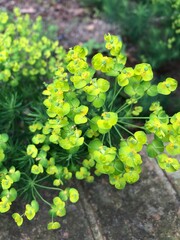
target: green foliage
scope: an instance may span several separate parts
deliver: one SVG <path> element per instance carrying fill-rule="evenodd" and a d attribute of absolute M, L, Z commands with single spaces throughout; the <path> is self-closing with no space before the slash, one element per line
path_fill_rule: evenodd
<path fill-rule="evenodd" d="M 58 41 L 53 41 L 46 35 L 44 35 L 44 26 L 41 17 L 37 17 L 37 19 L 33 21 L 31 20 L 29 15 L 23 15 L 18 8 L 14 8 L 13 13 L 5 12 L 7 11 L 0 10 L 0 83 L 1 90 L 0 95 L 0 133 L 5 132 L 14 138 L 10 142 L 24 145 L 24 139 L 27 138 L 28 126 L 27 122 L 31 121 L 35 116 L 36 113 L 31 113 L 32 109 L 38 111 L 40 107 L 37 107 L 42 100 L 39 93 L 46 87 L 42 84 L 46 81 L 50 82 L 58 65 L 60 65 L 65 54 L 64 49 L 59 45 Z M 42 110 L 39 114 L 42 119 Z M 36 138 L 34 141 L 38 141 Z"/>
<path fill-rule="evenodd" d="M 55 219 L 65 217 L 68 203 L 76 203 L 79 199 L 79 191 L 68 183 L 71 179 L 84 180 L 90 183 L 94 181 L 96 176 L 107 175 L 110 183 L 118 189 L 122 189 L 128 184 L 133 184 L 139 180 L 143 161 L 141 154 L 142 147 L 147 145 L 147 154 L 151 157 L 156 158 L 160 167 L 167 172 L 172 172 L 180 169 L 180 165 L 176 157 L 179 152 L 180 146 L 179 131 L 180 133 L 179 112 L 171 117 L 166 114 L 159 103 L 155 102 L 150 107 L 150 117 L 141 116 L 143 108 L 139 104 L 139 100 L 145 95 L 154 96 L 158 94 L 169 94 L 177 88 L 176 79 L 168 78 L 163 82 L 157 85 L 152 85 L 153 74 L 151 66 L 146 63 L 137 64 L 134 68 L 126 67 L 126 58 L 122 51 L 122 43 L 117 36 L 109 35 L 104 36 L 105 46 L 109 54 L 106 56 L 101 53 L 94 54 L 90 64 L 87 58 L 88 50 L 80 45 L 70 49 L 66 55 L 64 68 L 61 63 L 54 73 L 54 80 L 43 89 L 43 101 L 46 111 L 38 103 L 38 99 L 34 100 L 35 107 L 28 105 L 24 106 L 21 102 L 27 102 L 27 98 L 23 96 L 19 99 L 15 92 L 12 99 L 5 98 L 7 105 L 2 109 L 6 117 L 15 116 L 8 126 L 4 128 L 0 125 L 3 130 L 0 136 L 0 213 L 4 213 L 9 211 L 13 202 L 21 196 L 26 197 L 26 202 L 24 210 L 20 209 L 20 213 L 16 212 L 11 215 L 17 226 L 22 226 L 24 219 L 33 220 L 40 208 L 40 200 L 49 206 L 50 221 L 47 225 L 47 229 L 52 230 L 58 229 L 62 225 Z M 50 200 L 45 199 L 41 193 L 41 189 L 57 192 Z M 137 119 L 146 121 L 144 126 L 139 126 L 135 123 Z M 147 136 L 151 132 L 154 138 L 150 143 Z M 17 122 L 18 112 L 22 113 L 22 119 Z M 7 86 L 12 89 L 16 88 Z"/>
<path fill-rule="evenodd" d="M 143 61 L 148 62 L 155 68 L 159 67 L 161 65 L 166 62 L 179 57 L 180 41 L 179 33 L 180 35 L 180 17 L 179 13 L 180 9 L 180 0 L 163 0 L 165 1 L 157 0 L 138 1 L 134 0 L 110 0 L 101 0 L 97 1 L 81 0 L 83 4 L 89 7 L 93 6 L 99 9 L 107 19 L 116 22 L 120 27 L 123 36 L 125 37 L 137 46 L 137 57 Z"/>
<path fill-rule="evenodd" d="M 43 26 L 41 17 L 38 17 L 34 22 L 30 19 L 29 15 L 22 16 L 18 8 L 15 8 L 13 16 L 1 10 L 0 15 L 1 22 L 0 23 L 0 82 L 8 83 L 12 86 L 17 86 L 21 80 L 21 84 L 27 84 L 27 82 L 31 82 L 41 81 L 52 78 L 55 67 L 62 59 L 64 55 L 63 48 L 58 45 L 58 41 L 51 41 L 48 37 L 43 35 Z"/>
<path fill-rule="evenodd" d="M 18 226 L 22 225 L 24 217 L 30 220 L 33 219 L 39 208 L 39 205 L 34 196 L 39 194 L 38 191 L 34 193 L 34 180 L 33 176 L 43 172 L 43 168 L 41 164 L 37 166 L 32 158 L 37 156 L 38 150 L 35 145 L 29 143 L 31 134 L 28 129 L 29 124 L 38 119 L 43 120 L 46 116 L 44 108 L 41 103 L 43 101 L 40 93 L 45 87 L 44 82 L 50 82 L 57 67 L 61 65 L 65 52 L 63 48 L 59 45 L 58 41 L 51 40 L 44 32 L 43 22 L 40 16 L 33 22 L 28 15 L 22 15 L 16 7 L 13 14 L 0 9 L 0 85 L 1 89 L 0 98 L 0 189 L 0 213 L 4 213 L 8 211 L 15 200 L 22 195 L 26 196 L 28 201 L 23 214 L 15 213 L 12 216 Z M 33 138 L 34 144 L 43 143 L 43 135 L 38 135 Z M 45 145 L 44 146 L 40 157 L 44 157 L 49 146 Z M 41 124 L 36 123 L 33 130 L 41 129 Z M 49 172 L 53 171 L 49 166 Z M 25 147 L 27 144 L 27 150 Z"/>
<path fill-rule="evenodd" d="M 106 51 L 104 44 L 105 43 L 99 42 L 98 43 L 95 39 L 91 39 L 87 41 L 88 42 L 83 43 L 83 46 L 88 49 L 89 56 L 90 55 L 94 54 L 92 53 L 99 51 L 97 52 L 102 52 Z"/>

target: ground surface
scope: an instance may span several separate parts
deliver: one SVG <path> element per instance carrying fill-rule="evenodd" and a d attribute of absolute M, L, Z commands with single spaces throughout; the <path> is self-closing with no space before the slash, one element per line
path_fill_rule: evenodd
<path fill-rule="evenodd" d="M 67 216 L 61 220 L 62 228 L 53 232 L 46 230 L 46 225 L 50 220 L 48 214 L 48 208 L 44 204 L 34 221 L 25 221 L 22 228 L 18 228 L 11 217 L 11 213 L 1 216 L 0 225 L 0 240 L 8 239 L 9 240 L 67 240 L 65 239 L 74 240 L 179 240 L 180 238 L 180 175 L 178 172 L 167 177 L 159 168 L 155 162 L 151 159 L 144 158 L 144 165 L 141 180 L 135 184 L 127 186 L 124 190 L 120 191 L 114 189 L 105 178 L 100 178 L 93 184 L 77 184 L 80 191 L 80 200 L 77 204 L 69 206 Z M 17 203 L 13 210 L 17 211 L 22 207 Z"/>
<path fill-rule="evenodd" d="M 69 206 L 68 213 L 66 217 L 61 220 L 62 229 L 52 232 L 46 230 L 46 225 L 49 220 L 48 210 L 44 204 L 42 209 L 33 222 L 25 222 L 22 228 L 19 228 L 15 225 L 10 213 L 0 216 L 0 240 L 40 240 L 44 239 L 51 240 L 63 240 L 67 239 L 74 240 L 180 240 L 180 173 L 166 175 L 158 168 L 156 163 L 151 159 L 144 158 L 144 168 L 141 180 L 132 186 L 128 186 L 122 191 L 118 191 L 108 184 L 107 179 L 103 178 L 98 179 L 92 184 L 78 184 L 81 198 L 78 204 Z M 41 14 L 48 22 L 58 24 L 58 37 L 62 45 L 67 49 L 77 44 L 80 44 L 92 38 L 99 42 L 103 42 L 103 35 L 108 32 L 120 34 L 120 31 L 115 27 L 101 20 L 94 14 L 78 5 L 78 0 L 51 0 L 47 1 L 39 0 L 0 0 L 0 7 L 5 7 L 12 11 L 14 6 L 18 6 L 23 13 L 29 13 L 33 18 Z M 159 71 L 165 73 L 170 76 L 180 79 L 180 75 L 178 62 L 169 64 Z M 132 63 L 137 61 L 133 57 L 131 48 L 128 53 Z M 13 210 L 17 211 L 22 207 L 17 203 Z"/>

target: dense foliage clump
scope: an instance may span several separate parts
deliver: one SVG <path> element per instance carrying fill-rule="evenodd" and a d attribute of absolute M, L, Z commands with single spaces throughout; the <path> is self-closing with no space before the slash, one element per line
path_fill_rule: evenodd
<path fill-rule="evenodd" d="M 0 58 L 0 83 L 3 82 L 7 83 L 12 86 L 17 86 L 21 81 L 21 84 L 26 84 L 31 81 L 33 82 L 52 78 L 55 67 L 62 59 L 64 55 L 63 48 L 59 46 L 58 41 L 53 41 L 43 34 L 43 25 L 41 17 L 37 17 L 34 22 L 30 19 L 29 15 L 22 16 L 18 8 L 14 8 L 14 15 L 9 14 L 5 11 L 0 11 Z"/>
<path fill-rule="evenodd" d="M 110 0 L 80 0 L 83 4 L 91 8 L 99 9 L 103 14 L 107 20 L 116 22 L 120 28 L 122 36 L 128 40 L 131 44 L 135 45 L 137 49 L 137 53 L 136 57 L 151 64 L 153 68 L 157 68 L 163 64 L 174 59 L 179 59 L 180 39 L 180 14 L 179 16 L 180 8 L 180 0 L 139 0 L 141 1 L 133 0 Z"/>
<path fill-rule="evenodd" d="M 58 41 L 51 40 L 48 35 L 44 35 L 44 25 L 40 16 L 33 21 L 28 14 L 22 15 L 19 9 L 15 7 L 13 14 L 2 10 L 0 10 L 0 83 L 1 90 L 0 95 L 0 132 L 5 132 L 13 136 L 15 140 L 21 139 L 25 131 L 24 127 L 30 119 L 26 117 L 27 113 L 31 111 L 32 106 L 35 106 L 40 100 L 41 96 L 41 92 L 45 87 L 44 82 L 51 82 L 56 69 L 63 61 L 65 55 L 65 51 L 61 45 L 60 47 Z M 48 29 L 46 34 L 49 33 Z"/>

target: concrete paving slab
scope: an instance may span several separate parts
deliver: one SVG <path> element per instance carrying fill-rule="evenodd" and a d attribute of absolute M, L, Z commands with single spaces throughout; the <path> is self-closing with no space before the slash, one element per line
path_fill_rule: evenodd
<path fill-rule="evenodd" d="M 167 176 L 172 185 L 177 193 L 179 198 L 180 198 L 180 172 L 179 171 L 177 172 L 172 174 L 168 174 Z"/>
<path fill-rule="evenodd" d="M 112 240 L 180 240 L 180 203 L 178 200 L 177 195 L 166 177 L 153 160 L 146 159 L 141 180 L 135 184 L 127 187 L 122 191 L 118 191 L 111 187 L 105 179 L 101 179 L 89 187 L 86 183 L 84 186 L 84 190 L 86 193 L 86 200 L 91 206 L 97 219 L 100 224 L 101 231 L 103 239 Z"/>
<path fill-rule="evenodd" d="M 43 204 L 41 211 L 37 215 L 34 220 L 30 221 L 26 220 L 21 228 L 17 227 L 14 221 L 9 213 L 0 216 L 0 240 L 64 240 L 68 239 L 77 240 L 93 240 L 93 238 L 89 224 L 87 221 L 86 215 L 80 203 L 74 204 L 76 205 L 71 204 L 68 208 L 66 217 L 59 219 L 61 223 L 62 227 L 61 229 L 52 231 L 48 231 L 46 227 L 48 222 L 51 220 L 48 214 L 48 206 Z M 21 210 L 20 205 L 16 204 L 17 205 L 13 207 L 15 211 Z"/>
<path fill-rule="evenodd" d="M 180 204 L 177 192 L 169 180 L 153 160 L 145 158 L 142 175 L 140 181 L 133 185 L 129 185 L 123 190 L 117 190 L 109 184 L 105 177 L 97 178 L 94 184 L 77 183 L 77 186 L 80 191 L 80 201 L 76 205 L 71 204 L 68 208 L 68 212 L 66 217 L 61 219 L 62 229 L 54 231 L 48 231 L 45 226 L 49 220 L 48 207 L 44 204 L 34 221 L 25 221 L 24 225 L 20 228 L 15 225 L 10 213 L 0 215 L 0 240 L 62 240 L 148 240 L 180 240 Z M 14 211 L 18 211 L 21 206 L 21 201 L 14 206 Z"/>

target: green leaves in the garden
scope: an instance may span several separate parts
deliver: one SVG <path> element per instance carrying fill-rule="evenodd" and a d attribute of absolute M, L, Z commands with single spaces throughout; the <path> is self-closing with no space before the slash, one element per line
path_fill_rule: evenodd
<path fill-rule="evenodd" d="M 117 77 L 118 84 L 122 87 L 123 87 L 129 84 L 129 81 L 132 76 L 134 76 L 134 72 L 133 68 L 129 67 L 127 67 L 122 70 L 122 71 Z"/>
<path fill-rule="evenodd" d="M 118 115 L 116 113 L 112 112 L 105 112 L 103 113 L 102 114 L 102 119 L 100 119 L 97 121 L 98 131 L 103 134 L 108 132 L 115 124 L 116 126 L 116 124 L 118 120 Z"/>
<path fill-rule="evenodd" d="M 158 93 L 165 95 L 169 95 L 171 92 L 176 90 L 177 86 L 177 81 L 175 79 L 171 78 L 167 78 L 165 81 L 158 83 L 157 88 Z"/>
<path fill-rule="evenodd" d="M 22 216 L 18 213 L 14 213 L 13 215 L 12 213 L 12 216 L 17 225 L 17 226 L 21 226 L 23 224 L 23 220 Z"/>
<path fill-rule="evenodd" d="M 7 196 L 3 196 L 1 199 L 0 204 L 0 213 L 4 213 L 10 210 L 11 204 L 12 204 L 8 197 Z"/>
<path fill-rule="evenodd" d="M 39 209 L 39 205 L 37 201 L 36 200 L 32 200 L 31 203 L 32 204 L 26 204 L 25 209 L 26 207 L 25 212 L 25 216 L 26 216 L 28 220 L 32 220 L 35 216 L 35 215 L 38 211 Z"/>
<path fill-rule="evenodd" d="M 0 164 L 1 166 L 1 162 L 5 159 L 5 151 L 7 147 L 7 143 L 9 138 L 7 134 L 6 133 L 2 133 L 1 135 L 0 133 Z"/>
<path fill-rule="evenodd" d="M 32 158 L 35 158 L 37 156 L 38 150 L 35 145 L 31 144 L 29 146 L 28 144 L 27 151 L 27 155 L 32 156 Z"/>
<path fill-rule="evenodd" d="M 150 64 L 144 63 L 140 63 L 142 64 L 137 64 L 134 69 L 134 74 L 141 77 L 143 79 L 141 80 L 148 81 L 152 80 L 153 76 L 153 74 L 152 69 Z"/>
<path fill-rule="evenodd" d="M 163 153 L 159 155 L 158 154 L 157 158 L 159 166 L 164 170 L 168 172 L 174 172 L 180 169 L 180 164 L 177 159 L 169 157 L 169 156 Z"/>
<path fill-rule="evenodd" d="M 76 203 L 79 199 L 79 195 L 78 191 L 74 188 L 70 188 L 69 193 L 69 198 L 72 203 Z"/>
<path fill-rule="evenodd" d="M 92 64 L 95 70 L 99 70 L 103 72 L 107 73 L 113 70 L 114 65 L 114 61 L 113 58 L 105 56 L 104 57 L 101 53 L 97 53 L 92 59 Z"/>
<path fill-rule="evenodd" d="M 23 15 L 18 8 L 14 8 L 14 14 L 11 14 L 2 10 L 0 12 L 0 17 L 1 21 L 0 26 L 0 40 L 1 44 L 0 53 L 0 64 L 1 62 L 0 71 L 0 82 L 3 82 L 14 87 L 19 85 L 19 82 L 23 83 L 30 82 L 40 89 L 42 88 L 36 84 L 40 79 L 50 79 L 53 75 L 54 70 L 56 65 L 61 62 L 62 58 L 65 54 L 64 49 L 59 45 L 57 41 L 53 41 L 48 37 L 43 35 L 43 28 L 42 17 L 37 17 L 33 22 L 28 15 Z"/>
<path fill-rule="evenodd" d="M 60 228 L 61 226 L 59 222 L 50 222 L 49 224 L 48 222 L 47 229 L 50 230 L 55 230 Z"/>
<path fill-rule="evenodd" d="M 164 151 L 164 145 L 162 141 L 158 138 L 156 137 L 149 145 L 148 143 L 147 150 L 148 156 L 154 158 Z"/>
<path fill-rule="evenodd" d="M 20 87 L 22 94 L 27 94 L 27 98 L 12 96 L 7 104 L 8 96 L 0 104 L 3 110 L 1 123 L 8 122 L 9 118 L 13 119 L 11 124 L 4 125 L 0 134 L 0 213 L 4 213 L 10 210 L 12 204 L 18 197 L 26 195 L 27 202 L 23 213 L 13 213 L 12 217 L 18 226 L 22 226 L 24 217 L 30 220 L 34 219 L 40 207 L 38 201 L 40 200 L 48 205 L 51 219 L 47 226 L 50 231 L 60 228 L 60 223 L 54 219 L 66 216 L 67 203 L 75 203 L 80 199 L 78 189 L 69 185 L 68 181 L 75 178 L 79 181 L 93 182 L 96 176 L 107 175 L 110 183 L 117 189 L 122 189 L 128 184 L 133 184 L 139 180 L 143 161 L 141 151 L 145 145 L 148 157 L 155 158 L 162 169 L 168 172 L 172 172 L 180 169 L 180 165 L 176 157 L 180 152 L 180 117 L 179 112 L 170 117 L 163 109 L 158 101 L 152 102 L 149 108 L 150 116 L 143 116 L 143 108 L 139 100 L 146 95 L 151 98 L 160 93 L 166 95 L 175 90 L 177 86 L 176 80 L 169 78 L 157 85 L 151 83 L 153 76 L 152 67 L 147 63 L 137 64 L 134 68 L 125 66 L 126 58 L 122 50 L 122 42 L 118 36 L 105 35 L 105 46 L 108 52 L 95 54 L 90 61 L 87 49 L 81 46 L 76 46 L 70 49 L 66 55 L 64 64 L 60 64 L 63 49 L 58 47 L 58 43 L 52 41 L 39 33 L 35 34 L 36 30 L 41 28 L 41 18 L 37 19 L 33 25 L 29 17 L 25 17 L 16 9 L 16 23 L 7 32 L 5 26 L 9 26 L 9 20 L 8 15 L 0 13 L 2 20 L 0 24 L 0 31 L 5 38 L 3 44 L 0 48 L 0 61 L 3 65 L 0 69 L 0 80 L 3 84 L 12 85 L 14 93 Z M 45 78 L 44 91 L 42 84 L 38 87 L 43 90 L 43 105 L 38 103 L 39 96 L 31 95 L 32 90 L 28 92 L 23 87 L 23 81 L 32 80 L 33 84 L 38 81 L 36 77 L 42 82 Z M 41 194 L 41 189 L 57 193 L 50 200 L 46 199 L 46 194 Z M 30 103 L 30 98 L 36 98 L 35 102 Z M 150 141 L 148 135 L 149 133 L 153 135 Z M 21 109 L 22 104 L 26 105 Z M 36 86 L 31 89 L 36 90 Z"/>

